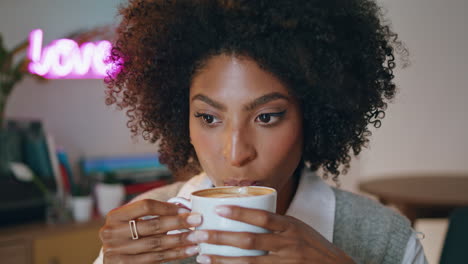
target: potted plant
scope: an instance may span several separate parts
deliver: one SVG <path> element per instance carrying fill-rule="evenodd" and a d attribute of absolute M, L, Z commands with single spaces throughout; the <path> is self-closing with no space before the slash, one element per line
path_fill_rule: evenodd
<path fill-rule="evenodd" d="M 9 168 L 13 174 L 16 179 L 23 182 L 31 182 L 36 185 L 36 186 L 41 192 L 47 200 L 48 200 L 52 199 L 53 195 L 47 187 L 31 169 L 26 164 L 18 162 L 11 162 Z"/>
<path fill-rule="evenodd" d="M 124 202 L 125 196 L 125 190 L 124 185 L 117 180 L 115 173 L 111 172 L 104 173 L 104 178 L 95 185 L 95 192 L 97 204 L 98 211 L 101 216 L 106 216 L 108 212 L 115 208 L 120 206 Z"/>
<path fill-rule="evenodd" d="M 23 163 L 19 162 L 9 162 L 9 169 L 17 180 L 24 182 L 30 182 L 34 184 L 40 190 L 44 197 L 47 204 L 46 213 L 46 222 L 49 224 L 64 223 L 70 221 L 70 215 L 67 207 L 63 200 L 57 198 L 55 193 L 51 191 L 29 167 L 29 166 Z"/>
<path fill-rule="evenodd" d="M 16 85 L 26 76 L 32 76 L 39 80 L 45 80 L 44 78 L 38 75 L 32 74 L 27 71 L 27 66 L 29 61 L 24 54 L 28 46 L 28 40 L 25 40 L 14 47 L 13 49 L 9 50 L 4 46 L 3 38 L 0 33 L 0 175 L 7 174 L 9 173 L 9 162 L 11 162 L 10 153 L 15 151 L 20 147 L 14 144 L 15 132 L 8 130 L 5 126 L 5 110 L 8 99 Z M 22 55 L 23 57 L 17 58 Z"/>
<path fill-rule="evenodd" d="M 24 54 L 28 47 L 30 41 L 25 40 L 18 44 L 13 49 L 9 50 L 4 46 L 3 38 L 0 33 L 0 124 L 4 125 L 5 115 L 5 109 L 7 101 L 13 90 L 16 85 L 26 76 L 31 76 L 41 81 L 47 80 L 41 76 L 34 74 L 30 73 L 27 69 L 29 63 L 29 59 Z M 17 56 L 23 56 L 18 59 Z"/>

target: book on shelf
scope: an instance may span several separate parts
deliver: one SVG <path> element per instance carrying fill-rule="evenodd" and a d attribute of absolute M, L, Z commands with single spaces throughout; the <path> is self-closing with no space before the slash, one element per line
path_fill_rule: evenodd
<path fill-rule="evenodd" d="M 60 163 L 59 166 L 60 170 L 60 174 L 62 178 L 63 185 L 64 187 L 65 193 L 70 194 L 72 190 L 72 188 L 70 184 L 69 175 L 64 165 Z"/>
<path fill-rule="evenodd" d="M 103 157 L 91 157 L 83 158 L 80 162 L 81 171 L 83 175 L 87 175 L 93 177 L 93 181 L 98 182 L 103 182 L 110 173 L 116 181 L 123 184 L 126 190 L 127 200 L 128 200 L 141 193 L 170 183 L 172 179 L 171 174 L 167 167 L 160 163 L 156 154 L 135 154 L 133 155 L 127 155 Z"/>
<path fill-rule="evenodd" d="M 106 157 L 86 158 L 81 160 L 82 169 L 85 174 L 96 172 L 107 172 L 120 171 L 141 170 L 160 169 L 166 167 L 159 163 L 158 155 L 154 154 L 139 154 L 137 155 L 114 156 Z"/>
<path fill-rule="evenodd" d="M 23 155 L 25 163 L 30 167 L 35 174 L 44 179 L 54 178 L 54 172 L 53 167 L 49 153 L 49 149 L 46 134 L 42 124 L 40 121 L 35 120 L 33 121 L 18 121 L 18 125 L 23 127 Z"/>
<path fill-rule="evenodd" d="M 124 186 L 126 195 L 126 199 L 124 200 L 128 201 L 132 199 L 138 195 L 153 189 L 156 188 L 161 187 L 165 185 L 170 183 L 172 181 L 169 179 L 161 179 L 157 180 L 151 181 L 141 183 L 127 184 Z"/>
<path fill-rule="evenodd" d="M 64 183 L 64 181 L 57 154 L 56 148 L 55 141 L 52 135 L 48 133 L 45 133 L 47 152 L 51 168 L 52 168 L 52 172 L 57 186 L 57 193 L 59 197 L 64 197 L 66 191 Z"/>
<path fill-rule="evenodd" d="M 68 182 L 66 184 L 70 185 L 67 187 L 70 192 L 75 186 L 75 182 L 68 155 L 63 147 L 59 146 L 56 151 L 58 160 L 61 168 L 62 176 L 64 178 L 64 182 Z"/>

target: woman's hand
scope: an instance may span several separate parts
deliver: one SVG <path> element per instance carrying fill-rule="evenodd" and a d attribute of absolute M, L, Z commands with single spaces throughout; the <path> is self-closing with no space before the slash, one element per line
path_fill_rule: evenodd
<path fill-rule="evenodd" d="M 129 263 L 133 264 L 144 263 L 160 263 L 189 257 L 198 253 L 198 248 L 194 243 L 187 240 L 187 236 L 192 232 L 186 232 L 178 234 L 168 235 L 166 233 L 171 230 L 185 229 L 191 227 L 201 225 L 201 216 L 198 214 L 190 214 L 188 210 L 180 207 L 174 204 L 147 199 L 128 204 L 113 210 L 107 214 L 105 225 L 101 228 L 99 233 L 103 244 L 103 249 L 104 263 Z M 132 235 L 129 224 L 130 220 L 136 220 L 136 228 L 139 238 L 135 240 L 132 239 Z M 148 220 L 138 220 L 139 218 L 150 215 L 158 217 Z"/>
<path fill-rule="evenodd" d="M 232 232 L 209 230 L 195 231 L 187 238 L 194 243 L 206 242 L 211 244 L 228 245 L 245 249 L 253 249 L 269 251 L 268 255 L 262 256 L 236 257 L 226 257 L 214 255 L 200 255 L 197 259 L 198 263 L 208 264 L 257 263 L 354 263 L 354 261 L 341 250 L 327 240 L 311 227 L 297 219 L 289 216 L 284 216 L 261 210 L 244 208 L 236 206 L 222 206 L 217 208 L 217 213 L 222 216 L 231 219 L 262 227 L 273 232 L 264 234 L 241 232 Z"/>

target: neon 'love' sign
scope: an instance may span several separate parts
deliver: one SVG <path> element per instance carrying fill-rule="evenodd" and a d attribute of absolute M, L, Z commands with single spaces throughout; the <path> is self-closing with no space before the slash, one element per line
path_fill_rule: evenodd
<path fill-rule="evenodd" d="M 108 55 L 111 47 L 111 43 L 105 40 L 94 43 L 90 42 L 86 42 L 80 46 L 74 41 L 70 39 L 59 39 L 54 41 L 42 50 L 43 31 L 40 29 L 36 29 L 30 32 L 29 39 L 28 56 L 31 61 L 28 68 L 31 73 L 39 75 L 49 79 L 79 79 L 83 78 L 90 79 L 101 79 L 106 76 L 106 72 L 110 65 L 106 65 L 104 60 Z"/>

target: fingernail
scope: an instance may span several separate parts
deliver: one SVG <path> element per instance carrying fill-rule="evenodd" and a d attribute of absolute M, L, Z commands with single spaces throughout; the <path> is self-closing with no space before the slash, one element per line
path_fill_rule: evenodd
<path fill-rule="evenodd" d="M 204 255 L 201 255 L 197 256 L 196 260 L 198 263 L 205 264 L 210 264 L 211 262 L 210 258 L 208 256 Z"/>
<path fill-rule="evenodd" d="M 208 239 L 208 233 L 204 231 L 203 231 L 198 230 L 193 232 L 187 236 L 187 240 L 189 240 L 191 242 L 200 242 L 204 241 Z"/>
<path fill-rule="evenodd" d="M 202 219 L 200 214 L 194 213 L 190 215 L 189 215 L 186 220 L 188 224 L 193 225 L 193 226 L 201 224 Z"/>
<path fill-rule="evenodd" d="M 231 209 L 229 207 L 225 206 L 218 206 L 217 208 L 216 206 L 215 212 L 220 215 L 226 216 L 230 215 L 231 211 Z"/>
<path fill-rule="evenodd" d="M 190 213 L 191 211 L 185 208 L 179 208 L 178 210 L 178 214 Z"/>
<path fill-rule="evenodd" d="M 188 247 L 185 251 L 187 255 L 193 255 L 199 252 L 199 247 L 197 246 L 191 246 L 193 247 Z"/>

